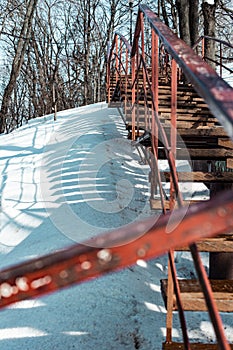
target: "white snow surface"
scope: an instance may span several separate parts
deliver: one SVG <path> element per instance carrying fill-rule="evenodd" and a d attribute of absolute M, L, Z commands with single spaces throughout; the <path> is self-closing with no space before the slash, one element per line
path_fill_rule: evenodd
<path fill-rule="evenodd" d="M 57 121 L 53 121 L 52 115 L 33 120 L 26 125 L 8 135 L 0 135 L 1 204 L 0 211 L 0 251 L 1 257 L 0 268 L 4 268 L 22 261 L 45 254 L 87 239 L 104 231 L 113 229 L 154 214 L 149 207 L 148 166 L 141 164 L 139 156 L 127 138 L 125 127 L 116 109 L 108 109 L 104 102 L 90 106 L 59 112 Z M 0 311 L 0 350 L 52 350 L 132 349 L 159 350 L 165 340 L 166 312 L 160 291 L 160 279 L 167 277 L 167 257 L 163 256 L 147 262 L 141 260 L 134 266 L 115 273 L 36 299 L 20 302 Z M 194 341 L 209 342 L 215 339 L 207 313 L 187 313 L 190 340 Z M 193 267 L 188 253 L 182 253 L 177 264 L 178 274 L 184 277 L 193 277 Z M 232 319 L 230 314 L 223 314 L 225 332 L 229 341 L 233 341 Z M 173 341 L 183 341 L 178 316 L 174 313 L 173 334 Z M 205 188 L 200 187 L 196 188 L 183 188 L 187 195 L 197 194 L 206 197 Z"/>

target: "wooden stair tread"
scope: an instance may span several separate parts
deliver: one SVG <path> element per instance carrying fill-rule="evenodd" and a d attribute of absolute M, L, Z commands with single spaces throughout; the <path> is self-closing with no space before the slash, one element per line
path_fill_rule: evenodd
<path fill-rule="evenodd" d="M 221 235 L 213 238 L 209 238 L 202 241 L 196 243 L 197 245 L 198 250 L 201 252 L 233 252 L 233 232 L 230 233 Z M 189 247 L 179 247 L 175 250 L 180 251 L 189 251 Z"/>
<path fill-rule="evenodd" d="M 218 350 L 219 348 L 218 344 L 210 343 L 190 343 L 191 350 Z M 185 350 L 184 344 L 183 343 L 175 342 L 168 343 L 164 342 L 162 346 L 162 349 L 165 350 Z M 229 344 L 232 350 L 233 350 L 233 344 Z"/>
<path fill-rule="evenodd" d="M 180 101 L 180 106 L 179 103 L 179 99 L 177 102 L 177 114 L 190 113 L 190 114 L 197 113 L 213 116 L 209 109 L 207 105 L 203 103 L 185 103 L 185 101 Z M 170 101 L 168 101 L 160 100 L 159 105 L 158 111 L 161 112 L 170 113 L 171 111 L 171 106 Z M 141 106 L 145 106 L 143 97 L 137 101 L 137 105 Z M 147 102 L 147 107 L 150 108 L 152 107 L 152 102 L 148 97 Z"/>
<path fill-rule="evenodd" d="M 209 137 L 220 138 L 218 137 L 229 139 L 229 137 L 226 132 L 222 126 L 204 126 L 201 128 L 196 128 L 190 129 L 182 128 L 178 128 L 178 133 L 184 140 L 187 138 L 193 138 L 195 139 L 200 138 Z M 170 132 L 170 128 L 168 125 L 164 125 L 164 129 L 165 129 L 167 135 L 169 136 Z M 130 117 L 130 121 L 131 123 L 131 119 Z"/>
<path fill-rule="evenodd" d="M 179 130 L 178 128 L 179 135 L 183 137 L 207 137 L 214 137 L 219 138 L 217 137 L 229 138 L 225 130 L 222 126 L 211 126 L 213 127 L 205 126 L 207 127 L 203 127 L 200 129 L 188 129 L 190 130 L 180 128 Z M 169 129 L 170 129 L 167 125 L 166 128 L 166 132 L 169 133 Z"/>
<path fill-rule="evenodd" d="M 177 172 L 178 180 L 180 182 L 199 182 L 204 183 L 202 182 L 213 183 L 233 183 L 233 172 L 225 172 L 213 173 L 207 172 L 195 171 L 193 172 Z M 163 172 L 165 171 L 161 172 L 161 177 L 163 181 L 163 177 L 166 181 L 170 181 L 170 172 Z"/>
<path fill-rule="evenodd" d="M 181 295 L 181 299 L 184 310 L 189 311 L 207 311 L 205 300 L 200 286 L 197 280 L 186 279 L 188 280 L 178 280 L 180 288 Z M 210 282 L 215 300 L 219 311 L 222 312 L 233 312 L 233 280 L 210 280 Z M 167 302 L 167 289 L 168 279 L 161 279 L 161 290 L 164 301 L 166 308 Z M 176 298 L 174 293 L 173 298 L 173 310 L 177 310 Z"/>
<path fill-rule="evenodd" d="M 233 158 L 233 154 L 231 151 L 220 148 L 216 149 L 217 148 L 209 149 L 205 148 L 207 149 L 199 148 L 201 149 L 191 148 L 187 149 L 183 148 L 179 149 L 177 149 L 176 154 L 176 159 L 200 159 L 198 160 L 207 159 L 215 160 L 216 159 L 221 160 L 229 158 Z M 158 155 L 159 159 L 165 159 L 165 153 L 164 149 L 160 148 L 158 150 Z"/>
<path fill-rule="evenodd" d="M 233 144 L 230 140 L 225 131 L 219 124 L 218 120 L 213 116 L 203 98 L 199 96 L 190 84 L 178 84 L 177 89 L 177 129 L 179 136 L 183 137 L 184 142 L 186 143 L 187 149 L 177 149 L 177 159 L 216 160 L 225 160 L 227 167 L 233 168 L 233 153 L 232 155 Z M 200 311 L 206 311 L 205 301 L 200 287 L 198 281 L 194 280 L 180 280 L 181 296 L 185 310 Z M 229 312 L 233 310 L 233 281 L 211 281 L 213 292 L 219 311 Z M 159 82 L 159 107 L 158 111 L 161 122 L 169 134 L 169 129 L 171 106 L 171 83 L 160 77 Z M 196 243 L 200 251 L 213 252 L 233 252 L 233 232 Z M 179 172 L 178 177 L 179 181 L 196 182 L 233 182 L 233 173 L 227 172 L 219 174 L 200 172 Z M 147 102 L 147 108 L 143 106 L 144 100 L 143 95 L 138 102 L 137 112 L 135 112 L 135 124 L 138 134 L 140 130 L 149 130 L 148 126 L 151 121 L 151 114 L 147 113 L 147 121 L 140 117 L 145 115 L 145 110 L 149 110 L 152 103 L 151 94 L 147 84 L 146 88 Z M 218 344 L 191 343 L 189 347 L 193 350 L 218 350 Z M 119 84 L 120 94 L 119 100 L 125 103 L 131 100 L 131 92 L 129 84 L 126 92 L 121 83 Z M 176 342 L 167 343 L 165 342 L 162 349 L 166 350 L 185 349 L 184 344 Z M 138 74 L 135 86 L 142 95 L 143 77 L 142 69 Z M 126 117 L 125 119 L 128 130 L 132 130 L 132 119 L 125 109 Z M 166 301 L 167 280 L 161 280 L 161 287 L 164 299 Z M 164 160 L 164 148 L 159 148 L 159 158 Z M 159 200 L 151 200 L 151 206 L 158 207 Z M 162 173 L 166 180 L 170 180 L 170 173 Z M 174 310 L 177 310 L 175 296 L 173 296 Z M 169 201 L 165 201 L 165 206 L 169 211 Z M 189 247 L 182 247 L 176 250 L 189 250 Z M 126 77 L 122 77 L 121 82 L 124 84 Z M 190 204 L 196 203 L 198 200 L 191 200 Z M 176 143 L 180 148 L 180 142 Z M 230 348 L 233 350 L 233 343 Z M 205 137 L 204 141 L 200 139 Z M 132 78 L 128 75 L 129 80 Z"/>
<path fill-rule="evenodd" d="M 218 145 L 223 147 L 226 148 L 233 149 L 233 141 L 231 139 L 227 139 L 219 138 L 218 141 Z"/>
<path fill-rule="evenodd" d="M 198 125 L 200 126 L 207 125 L 211 126 L 216 124 L 216 119 L 207 117 L 208 116 L 198 115 L 195 116 L 186 114 L 182 115 L 177 115 L 177 123 L 179 127 L 179 123 L 188 123 L 184 126 L 188 128 L 188 125 L 196 126 Z M 145 117 L 151 119 L 152 114 L 148 110 L 147 112 L 135 111 L 135 118 L 139 120 L 140 122 L 145 124 Z M 163 114 L 162 113 L 159 117 L 161 122 L 163 122 L 165 126 L 166 124 L 170 124 L 171 118 Z M 124 113 L 129 115 L 129 112 Z M 129 116 L 130 118 L 131 120 L 131 116 Z"/>
<path fill-rule="evenodd" d="M 150 199 L 150 206 L 152 210 L 161 210 L 162 208 L 161 200 L 159 198 L 157 199 Z M 202 202 L 204 202 L 204 200 L 203 200 L 187 199 L 189 200 L 184 200 L 184 206 L 188 206 L 194 204 Z M 168 210 L 170 210 L 170 204 L 169 200 L 164 200 L 165 209 Z M 177 204 L 175 204 L 175 208 L 177 208 Z"/>
<path fill-rule="evenodd" d="M 179 121 L 178 119 L 177 124 L 177 130 L 179 133 L 179 129 L 187 129 L 185 130 L 192 129 L 202 129 L 203 127 L 207 127 L 211 128 L 217 125 L 218 125 L 218 123 L 211 121 L 207 121 L 203 120 L 198 121 L 198 122 L 194 120 L 186 121 Z M 167 125 L 169 125 L 168 122 L 167 120 Z M 166 128 L 166 123 L 165 126 Z"/>
<path fill-rule="evenodd" d="M 208 115 L 210 114 L 205 115 L 202 113 L 184 113 L 177 114 L 176 119 L 178 121 L 195 121 L 196 123 L 205 121 L 206 122 L 211 122 L 215 124 L 217 123 L 217 119 L 215 117 Z M 171 119 L 171 115 L 166 113 L 162 113 L 159 113 L 159 118 L 163 118 L 164 119 L 170 123 Z"/>
<path fill-rule="evenodd" d="M 193 95 L 185 93 L 180 93 L 178 90 L 177 96 L 177 100 L 180 101 L 185 101 L 188 103 L 200 103 L 205 104 L 206 107 L 207 105 L 203 98 L 198 96 L 197 94 L 193 94 Z M 160 90 L 159 92 L 159 99 L 161 100 L 170 101 L 171 97 L 171 94 L 167 94 L 169 93 L 166 91 L 163 93 L 162 94 Z"/>
<path fill-rule="evenodd" d="M 212 115 L 209 110 L 208 108 L 204 108 L 197 106 L 191 106 L 187 105 L 189 106 L 182 106 L 182 108 L 177 108 L 176 110 L 177 114 L 188 113 L 194 113 L 207 114 Z M 159 112 L 171 112 L 171 107 L 169 106 L 159 106 Z"/>

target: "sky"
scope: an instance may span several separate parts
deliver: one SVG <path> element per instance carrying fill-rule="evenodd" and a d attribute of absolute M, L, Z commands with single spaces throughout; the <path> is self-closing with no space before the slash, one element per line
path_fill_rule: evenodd
<path fill-rule="evenodd" d="M 1 206 L 0 215 L 0 269 L 23 261 L 61 249 L 73 243 L 81 242 L 102 232 L 155 214 L 149 206 L 148 166 L 142 163 L 138 154 L 127 138 L 125 127 L 116 109 L 109 109 L 104 102 L 93 105 L 59 112 L 56 123 L 51 115 L 32 120 L 26 125 L 7 135 L 0 135 Z M 40 298 L 20 302 L 0 311 L 0 350 L 19 349 L 47 350 L 128 349 L 159 350 L 165 338 L 166 312 L 160 290 L 160 279 L 167 277 L 167 256 L 162 256 L 147 262 L 143 261 L 123 270 Z M 213 342 L 215 338 L 207 313 L 189 312 L 187 316 L 190 340 L 194 341 Z M 193 266 L 188 252 L 177 256 L 177 270 L 180 278 L 193 278 Z M 203 186 L 191 184 L 182 186 L 186 197 L 194 195 L 201 199 L 208 199 L 208 190 Z M 233 321 L 230 314 L 223 314 L 224 328 L 229 341 L 233 342 Z M 177 314 L 174 313 L 173 341 L 181 341 L 181 332 Z M 203 254 L 203 262 L 208 270 L 208 256 Z M 161 162 L 161 170 L 166 170 L 166 162 Z M 179 168 L 184 169 L 187 165 L 184 161 Z"/>

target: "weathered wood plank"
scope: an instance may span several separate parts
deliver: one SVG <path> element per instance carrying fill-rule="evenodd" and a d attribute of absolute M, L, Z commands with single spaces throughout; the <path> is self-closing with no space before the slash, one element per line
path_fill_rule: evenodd
<path fill-rule="evenodd" d="M 177 108 L 177 115 L 182 114 L 198 114 L 202 116 L 207 115 L 212 116 L 212 118 L 214 118 L 211 114 L 209 110 L 202 107 L 192 106 L 188 105 L 188 106 L 181 108 Z M 161 106 L 159 104 L 159 112 L 170 113 L 171 111 L 171 107 Z"/>
<path fill-rule="evenodd" d="M 191 350 L 218 350 L 219 348 L 218 344 L 216 344 L 210 343 L 212 344 L 206 343 L 190 343 Z M 175 342 L 167 343 L 166 342 L 162 344 L 162 349 L 165 350 L 185 350 L 184 344 L 182 343 Z M 231 349 L 233 350 L 233 344 L 230 344 Z"/>
<path fill-rule="evenodd" d="M 161 200 L 159 199 L 150 199 L 150 203 L 151 209 L 156 210 L 161 210 L 162 208 Z M 200 200 L 190 199 L 188 200 L 184 200 L 184 205 L 187 206 L 193 204 L 195 204 L 201 202 Z M 171 209 L 170 208 L 169 200 L 165 200 L 164 202 L 166 211 L 167 210 Z M 177 208 L 177 204 L 176 203 L 175 208 Z"/>
<path fill-rule="evenodd" d="M 224 139 L 220 138 L 219 140 L 218 138 L 218 145 L 223 146 L 223 147 L 233 149 L 233 141 L 229 139 Z"/>
<path fill-rule="evenodd" d="M 179 129 L 202 129 L 203 127 L 207 127 L 211 128 L 215 126 L 216 123 L 211 121 L 209 122 L 202 120 L 204 121 L 179 121 L 178 119 L 177 124 L 177 129 L 179 133 Z M 167 125 L 171 124 L 169 120 L 166 120 Z"/>
<path fill-rule="evenodd" d="M 198 123 L 209 122 L 207 123 L 213 122 L 211 123 L 216 123 L 217 119 L 213 117 L 209 117 L 209 115 L 204 115 L 200 113 L 190 113 L 188 110 L 187 114 L 184 110 L 184 113 L 181 114 L 181 113 L 177 115 L 177 121 L 189 121 Z M 166 113 L 162 111 L 161 111 L 160 115 L 160 119 L 162 117 L 170 122 L 171 118 L 171 114 L 170 113 Z M 160 113 L 160 110 L 159 111 Z"/>
<path fill-rule="evenodd" d="M 233 158 L 228 158 L 226 162 L 226 164 L 227 168 L 232 169 L 233 169 Z"/>
<path fill-rule="evenodd" d="M 197 247 L 200 252 L 233 252 L 233 232 L 230 233 L 222 235 L 214 238 L 206 239 L 200 242 L 197 242 Z M 189 251 L 189 247 L 186 246 L 177 248 L 177 251 Z"/>
<path fill-rule="evenodd" d="M 233 172 L 222 172 L 216 173 L 202 172 L 198 171 L 196 172 L 177 172 L 178 180 L 180 182 L 196 182 L 215 183 L 233 183 Z M 167 180 L 165 181 L 170 181 L 170 172 L 161 172 L 161 178 Z"/>
<path fill-rule="evenodd" d="M 182 304 L 185 311 L 207 311 L 205 300 L 200 286 L 198 280 L 179 280 Z M 219 311 L 224 312 L 233 312 L 233 280 L 211 280 L 210 282 L 215 300 Z M 167 279 L 163 279 L 161 282 L 161 290 L 164 301 L 166 308 L 167 300 Z M 173 294 L 173 310 L 177 310 L 176 298 Z"/>
<path fill-rule="evenodd" d="M 211 149 L 207 149 L 199 148 L 201 149 L 190 148 L 186 149 L 184 148 L 182 149 L 178 149 L 176 158 L 179 159 L 195 159 L 200 160 L 204 159 L 209 160 L 207 159 L 214 160 L 223 160 L 229 158 L 233 158 L 233 154 L 232 151 L 223 149 L 221 148 L 216 149 L 216 148 Z M 158 155 L 159 159 L 165 159 L 165 152 L 162 148 L 158 150 Z"/>
<path fill-rule="evenodd" d="M 205 137 L 214 137 L 218 138 L 219 137 L 223 137 L 228 138 L 228 136 L 226 132 L 223 127 L 219 126 L 213 126 L 211 127 L 205 126 L 200 129 L 181 129 L 181 127 L 178 131 L 179 135 L 183 137 Z"/>

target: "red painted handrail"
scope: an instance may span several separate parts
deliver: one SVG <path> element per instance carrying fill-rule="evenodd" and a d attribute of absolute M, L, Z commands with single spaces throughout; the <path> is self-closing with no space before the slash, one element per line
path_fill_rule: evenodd
<path fill-rule="evenodd" d="M 228 49 L 232 51 L 233 47 L 231 44 L 223 40 L 213 37 L 205 35 L 202 35 L 196 42 L 193 46 L 194 47 L 191 48 L 196 49 L 200 43 L 202 47 L 201 51 L 202 57 L 205 61 L 215 63 L 213 64 L 217 66 L 215 67 L 219 67 L 219 73 L 222 78 L 223 74 L 223 69 L 229 73 L 229 74 L 233 74 L 233 69 L 230 68 L 230 67 L 223 63 L 223 61 L 232 61 L 232 58 L 223 56 L 223 52 Z M 215 59 L 210 58 L 205 55 L 205 44 L 206 40 L 213 41 L 219 45 L 217 52 L 219 52 L 219 54 L 215 53 Z"/>
<path fill-rule="evenodd" d="M 163 23 L 159 19 L 146 5 L 141 5 L 140 9 L 145 15 L 151 26 L 160 38 L 169 54 L 173 57 L 197 91 L 204 99 L 207 103 L 212 112 L 224 127 L 228 134 L 233 140 L 233 90 L 216 72 L 216 71 L 205 62 L 197 55 L 193 51 L 190 47 L 181 40 Z M 132 56 L 135 52 L 135 48 L 133 45 Z"/>
<path fill-rule="evenodd" d="M 77 244 L 48 255 L 37 258 L 0 271 L 0 308 L 15 302 L 49 293 L 76 283 L 80 283 L 107 273 L 136 263 L 139 258 L 147 260 L 163 254 L 170 249 L 174 249 L 181 245 L 188 245 L 198 240 L 215 236 L 229 229 L 233 229 L 233 191 L 229 191 L 204 204 L 194 205 L 188 208 L 182 208 L 166 215 L 152 217 L 98 236 L 81 244 Z M 210 225 L 214 218 L 218 218 L 217 224 Z M 171 217 L 174 230 L 170 232 Z M 207 223 L 200 226 L 199 222 Z"/>
<path fill-rule="evenodd" d="M 163 23 L 159 19 L 146 5 L 140 5 L 137 19 L 132 48 L 127 55 L 128 59 L 131 56 L 130 62 L 127 61 L 127 66 L 131 63 L 131 85 L 132 89 L 130 101 L 128 96 L 124 97 L 124 101 L 131 102 L 132 124 L 132 139 L 135 140 L 140 131 L 136 120 L 137 108 L 140 107 L 140 99 L 144 96 L 145 119 L 144 126 L 145 130 L 150 133 L 152 152 L 149 159 L 147 154 L 147 160 L 151 166 L 152 172 L 156 172 L 157 182 L 154 186 L 159 186 L 162 208 L 165 214 L 164 194 L 162 191 L 161 180 L 158 168 L 158 138 L 163 145 L 169 165 L 171 176 L 170 199 L 170 209 L 174 208 L 175 197 L 179 206 L 183 205 L 182 195 L 179 187 L 176 170 L 175 162 L 177 133 L 176 129 L 177 99 L 176 101 L 178 79 L 177 72 L 182 73 L 197 92 L 206 102 L 213 114 L 220 122 L 224 127 L 229 136 L 233 139 L 233 89 L 200 57 L 187 45 L 181 40 Z M 159 102 L 158 98 L 159 62 L 159 43 L 163 45 L 166 54 L 170 57 L 165 59 L 166 69 L 170 69 L 171 89 L 171 124 L 172 126 L 169 140 L 158 116 L 158 110 Z M 213 296 L 207 276 L 200 259 L 195 244 L 190 246 L 191 254 L 199 263 L 196 264 L 196 268 L 209 309 L 209 313 L 212 320 L 218 342 L 221 349 L 229 349 L 223 330 L 222 324 L 217 311 Z M 180 293 L 175 270 L 173 254 L 169 252 L 171 270 L 173 278 L 183 334 L 185 350 L 190 348 Z M 151 29 L 150 43 L 151 53 L 145 52 L 145 39 L 144 16 Z M 146 109 L 151 108 L 151 117 L 147 121 Z M 139 80 L 139 74 L 143 74 L 142 85 Z M 148 105 L 147 94 L 151 99 L 151 106 Z M 171 341 L 171 335 L 167 334 L 167 342 Z M 119 77 L 120 81 L 124 81 L 123 77 Z M 149 64 L 145 63 L 149 59 Z M 210 224 L 207 220 L 206 225 Z"/>

